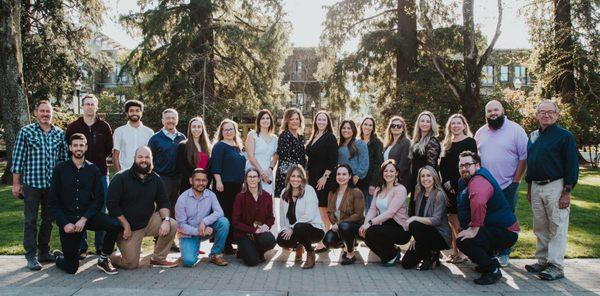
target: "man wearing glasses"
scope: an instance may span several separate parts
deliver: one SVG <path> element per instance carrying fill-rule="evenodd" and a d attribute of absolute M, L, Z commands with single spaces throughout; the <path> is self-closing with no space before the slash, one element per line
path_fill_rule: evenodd
<path fill-rule="evenodd" d="M 467 255 L 469 259 L 477 265 L 477 271 L 481 273 L 480 277 L 474 280 L 476 284 L 487 285 L 496 283 L 502 276 L 498 259 L 493 256 L 502 250 L 512 247 L 517 241 L 520 228 L 516 217 L 505 198 L 500 186 L 488 169 L 481 167 L 481 158 L 471 151 L 464 151 L 459 156 L 459 170 L 461 177 L 459 184 L 460 193 L 457 198 L 457 212 L 461 230 L 457 236 L 456 243 L 460 251 Z"/>
<path fill-rule="evenodd" d="M 534 232 L 537 238 L 536 257 L 538 262 L 534 264 L 525 266 L 528 272 L 538 273 L 540 279 L 552 281 L 564 277 L 563 269 L 564 257 L 566 250 L 570 208 L 570 193 L 577 182 L 579 173 L 577 149 L 575 139 L 572 133 L 559 126 L 556 122 L 558 118 L 558 106 L 550 100 L 545 100 L 538 104 L 536 117 L 538 121 L 540 128 L 530 134 L 528 145 L 528 171 L 526 177 L 528 185 L 527 197 L 532 207 L 534 219 Z"/>

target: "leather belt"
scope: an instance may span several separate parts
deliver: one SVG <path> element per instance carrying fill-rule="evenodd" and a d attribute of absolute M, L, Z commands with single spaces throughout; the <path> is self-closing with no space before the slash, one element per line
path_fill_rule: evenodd
<path fill-rule="evenodd" d="M 558 179 L 550 179 L 538 181 L 532 181 L 537 185 L 546 185 L 550 183 L 559 179 L 561 178 L 556 178 Z"/>

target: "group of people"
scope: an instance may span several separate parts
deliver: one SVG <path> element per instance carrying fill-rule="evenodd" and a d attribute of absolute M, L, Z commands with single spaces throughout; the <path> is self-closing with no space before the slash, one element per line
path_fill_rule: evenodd
<path fill-rule="evenodd" d="M 405 120 L 399 116 L 392 117 L 387 124 L 383 141 L 378 137 L 376 120 L 368 115 L 358 125 L 352 120 L 341 121 L 336 137 L 331 118 L 326 111 L 316 112 L 309 141 L 304 140 L 304 117 L 297 108 L 284 111 L 278 137 L 275 133 L 276 120 L 270 110 L 259 110 L 254 127 L 243 142 L 236 122 L 226 118 L 219 125 L 212 142 L 209 138 L 203 119 L 197 116 L 189 120 L 186 135 L 178 131 L 178 112 L 171 108 L 162 112 L 163 129 L 155 133 L 142 124 L 143 104 L 133 99 L 125 103 L 126 124 L 112 131 L 108 123 L 97 116 L 98 100 L 91 94 L 82 97 L 84 115 L 69 125 L 66 132 L 52 124 L 52 107 L 49 101 L 39 101 L 34 110 L 36 122 L 22 128 L 17 138 L 12 158 L 13 196 L 25 199 L 24 243 L 28 268 L 40 271 L 42 262 L 53 262 L 68 273 L 75 273 L 87 249 L 86 230 L 96 231 L 95 242 L 99 268 L 109 274 L 117 274 L 119 268 L 132 269 L 139 265 L 143 237 L 155 237 L 155 243 L 150 265 L 173 268 L 179 264 L 166 258 L 170 251 L 180 252 L 183 266 L 197 265 L 201 242 L 211 238 L 210 262 L 220 266 L 229 264 L 223 256 L 236 254 L 246 265 L 255 266 L 265 261 L 265 253 L 276 246 L 295 250 L 295 261 L 303 261 L 302 268 L 314 268 L 317 254 L 333 248 L 342 248 L 341 266 L 356 262 L 358 241 L 362 240 L 384 265 L 428 270 L 440 265 L 441 250 L 452 249 L 448 262 L 461 263 L 468 258 L 476 264 L 481 276 L 474 281 L 478 284 L 493 284 L 502 277 L 500 267 L 508 265 L 511 248 L 516 242 L 520 228 L 515 213 L 518 186 L 523 176 L 528 184 L 527 196 L 534 214 L 534 231 L 537 237 L 536 263 L 525 267 L 547 281 L 562 278 L 569 216 L 570 193 L 578 179 L 577 148 L 572 134 L 556 124 L 560 112 L 553 101 L 541 101 L 537 107 L 538 128 L 528 136 L 522 127 L 507 118 L 500 102 L 491 100 L 485 107 L 487 123 L 473 135 L 464 116 L 456 113 L 448 119 L 442 140 L 434 114 L 426 110 L 419 114 L 410 137 Z M 59 228 L 62 251 L 50 252 L 49 244 L 53 218 Z M 106 158 L 112 155 L 116 175 L 109 181 Z M 39 206 L 41 210 L 41 222 L 38 233 L 37 219 Z M 403 254 L 398 246 L 406 244 L 408 248 Z M 113 254 L 116 243 L 121 254 Z"/>

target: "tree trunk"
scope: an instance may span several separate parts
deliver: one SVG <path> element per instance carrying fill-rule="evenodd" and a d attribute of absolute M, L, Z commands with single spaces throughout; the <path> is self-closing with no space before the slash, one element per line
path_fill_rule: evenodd
<path fill-rule="evenodd" d="M 462 111 L 464 116 L 471 122 L 477 122 L 479 118 L 481 101 L 479 89 L 480 87 L 480 81 L 479 81 L 481 73 L 478 64 L 479 53 L 475 42 L 474 8 L 474 0 L 465 0 L 463 3 L 463 44 L 464 66 L 464 76 L 465 86 L 463 96 L 461 99 Z"/>
<path fill-rule="evenodd" d="M 29 123 L 29 114 L 24 81 L 23 76 L 23 58 L 22 53 L 20 20 L 21 4 L 19 0 L 0 0 L 0 95 L 4 133 L 4 137 L 6 148 L 7 166 L 2 178 L 4 184 L 11 178 L 10 170 L 13 147 L 18 133 L 21 127 Z"/>
<path fill-rule="evenodd" d="M 199 39 L 195 46 L 194 50 L 196 54 L 196 58 L 193 65 L 195 87 L 198 93 L 198 104 L 201 108 L 200 112 L 205 120 L 206 119 L 204 103 L 209 106 L 215 97 L 215 92 L 214 83 L 215 79 L 214 68 L 214 53 L 213 49 L 214 43 L 213 14 L 213 6 L 211 0 L 196 0 L 191 2 L 192 12 L 198 21 L 200 29 Z"/>
<path fill-rule="evenodd" d="M 398 0 L 397 7 L 397 25 L 399 44 L 396 53 L 396 75 L 397 89 L 399 89 L 400 84 L 412 80 L 412 73 L 416 70 L 417 62 L 417 27 L 416 6 L 414 0 Z"/>
<path fill-rule="evenodd" d="M 570 0 L 553 0 L 554 4 L 554 34 L 556 50 L 559 54 L 559 58 L 556 62 L 560 70 L 554 82 L 555 90 L 561 95 L 563 102 L 570 104 L 574 103 L 575 84 L 573 56 L 574 52 L 573 29 L 573 25 L 571 19 L 571 7 Z"/>

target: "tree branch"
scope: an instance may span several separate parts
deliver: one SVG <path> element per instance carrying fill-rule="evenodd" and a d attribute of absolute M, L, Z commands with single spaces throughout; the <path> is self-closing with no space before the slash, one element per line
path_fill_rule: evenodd
<path fill-rule="evenodd" d="M 383 15 L 387 13 L 394 12 L 397 10 L 395 9 L 389 9 L 376 14 L 369 17 L 364 18 L 352 24 L 346 28 L 346 32 L 348 32 L 352 30 L 352 29 L 360 24 L 378 17 Z"/>
<path fill-rule="evenodd" d="M 501 24 L 502 20 L 503 12 L 502 0 L 497 0 L 498 12 L 498 17 L 495 32 L 491 42 L 490 43 L 482 56 L 481 56 L 477 66 L 479 71 L 481 71 L 481 70 L 487 61 L 501 33 Z"/>

